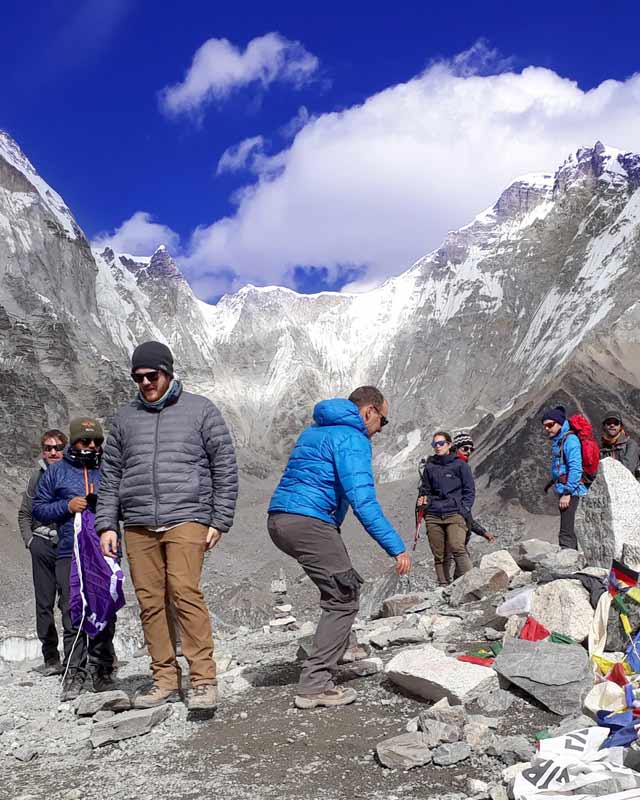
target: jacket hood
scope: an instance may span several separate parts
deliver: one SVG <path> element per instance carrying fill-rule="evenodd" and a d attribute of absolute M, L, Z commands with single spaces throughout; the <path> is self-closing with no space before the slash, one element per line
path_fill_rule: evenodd
<path fill-rule="evenodd" d="M 319 402 L 314 408 L 313 419 L 316 425 L 320 427 L 339 425 L 346 425 L 352 427 L 366 435 L 367 431 L 365 425 L 358 408 L 354 403 L 346 399 L 340 398 L 335 398 Z"/>
<path fill-rule="evenodd" d="M 570 425 L 567 419 L 560 429 L 560 430 L 552 439 L 553 442 L 557 442 L 566 434 L 570 431 Z"/>

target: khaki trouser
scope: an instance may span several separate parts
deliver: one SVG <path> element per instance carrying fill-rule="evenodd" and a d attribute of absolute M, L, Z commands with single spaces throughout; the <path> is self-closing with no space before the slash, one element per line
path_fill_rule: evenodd
<path fill-rule="evenodd" d="M 439 585 L 445 585 L 449 583 L 448 577 L 445 570 L 445 561 L 448 555 L 452 556 L 456 565 L 456 572 L 462 575 L 469 571 L 472 567 L 471 560 L 466 549 L 467 524 L 463 516 L 459 514 L 450 515 L 443 517 L 427 514 L 425 518 L 429 542 L 434 558 L 434 564 L 437 578 Z"/>
<path fill-rule="evenodd" d="M 215 683 L 216 677 L 211 624 L 207 607 L 199 585 L 206 546 L 207 526 L 197 523 L 185 523 L 164 532 L 155 532 L 142 528 L 125 528 L 125 540 L 131 575 L 141 612 L 141 620 L 151 660 L 154 684 L 166 689 L 179 689 L 179 670 L 176 658 L 175 627 L 169 619 L 167 597 L 173 605 L 181 633 L 182 651 L 189 664 L 192 686 Z"/>

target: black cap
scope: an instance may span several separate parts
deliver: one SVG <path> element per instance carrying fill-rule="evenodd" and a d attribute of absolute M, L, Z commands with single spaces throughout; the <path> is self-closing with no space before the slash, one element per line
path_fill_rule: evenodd
<path fill-rule="evenodd" d="M 134 373 L 137 369 L 144 368 L 163 371 L 172 377 L 174 373 L 173 356 L 170 349 L 165 344 L 155 341 L 149 341 L 143 343 L 136 347 L 132 355 L 131 364 L 131 372 Z"/>
<path fill-rule="evenodd" d="M 615 420 L 620 424 L 622 424 L 622 416 L 619 410 L 608 410 L 602 419 L 603 425 L 607 420 L 611 419 Z"/>

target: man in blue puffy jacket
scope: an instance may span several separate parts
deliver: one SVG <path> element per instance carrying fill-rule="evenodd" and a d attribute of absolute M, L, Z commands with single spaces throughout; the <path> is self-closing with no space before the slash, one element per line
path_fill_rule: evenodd
<path fill-rule="evenodd" d="M 357 699 L 354 689 L 334 686 L 333 677 L 339 661 L 348 647 L 352 624 L 359 608 L 359 595 L 362 579 L 353 567 L 340 534 L 340 527 L 350 506 L 363 527 L 396 562 L 396 571 L 402 576 L 410 571 L 410 560 L 403 541 L 384 515 L 376 498 L 371 460 L 372 456 L 370 439 L 387 424 L 388 404 L 379 390 L 374 387 L 365 386 L 355 390 L 348 399 L 337 398 L 317 403 L 313 413 L 314 424 L 300 435 L 269 506 L 268 528 L 272 541 L 282 551 L 296 559 L 319 590 L 322 613 L 316 631 L 311 654 L 304 662 L 294 703 L 299 708 L 308 708 L 345 705 Z"/>
<path fill-rule="evenodd" d="M 551 485 L 559 499 L 560 520 L 559 543 L 561 548 L 577 549 L 578 544 L 575 532 L 575 518 L 580 498 L 589 491 L 583 481 L 583 472 L 581 444 L 577 435 L 573 433 L 566 417 L 566 412 L 563 405 L 544 409 L 541 416 L 543 427 L 552 444 Z"/>

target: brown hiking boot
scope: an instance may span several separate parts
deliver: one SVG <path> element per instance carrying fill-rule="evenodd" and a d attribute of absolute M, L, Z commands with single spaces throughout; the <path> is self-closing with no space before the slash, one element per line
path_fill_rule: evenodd
<path fill-rule="evenodd" d="M 133 702 L 133 708 L 140 709 L 151 708 L 163 705 L 167 703 L 174 703 L 180 701 L 180 695 L 178 689 L 169 689 L 154 685 L 152 689 L 145 693 L 136 695 Z"/>
<path fill-rule="evenodd" d="M 320 693 L 310 694 L 302 694 L 294 696 L 294 705 L 300 709 L 310 709 L 318 707 L 328 707 L 348 705 L 356 700 L 357 694 L 355 690 L 351 688 L 336 687 Z"/>
<path fill-rule="evenodd" d="M 211 711 L 216 709 L 218 704 L 218 699 L 217 686 L 213 684 L 202 684 L 193 688 L 190 693 L 187 706 L 189 711 Z"/>
<path fill-rule="evenodd" d="M 357 644 L 348 647 L 339 661 L 338 664 L 346 664 L 361 660 L 367 659 L 371 653 L 371 648 L 365 644 Z"/>

